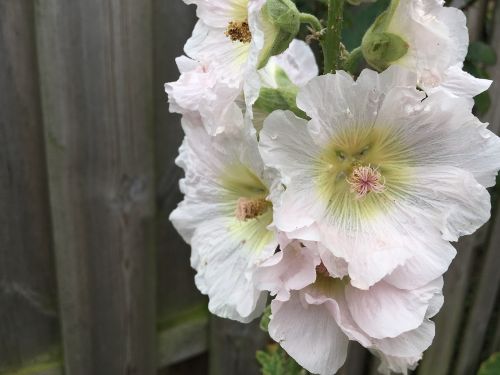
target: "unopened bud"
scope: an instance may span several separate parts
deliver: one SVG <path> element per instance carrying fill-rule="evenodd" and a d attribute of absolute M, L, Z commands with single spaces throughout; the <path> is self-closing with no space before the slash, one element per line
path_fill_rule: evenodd
<path fill-rule="evenodd" d="M 373 67 L 379 70 L 383 70 L 389 67 L 394 62 L 405 56 L 408 51 L 409 47 L 408 43 L 404 41 L 401 37 L 395 34 L 384 32 L 372 32 L 368 31 L 365 35 L 362 42 L 362 49 L 363 55 L 367 62 Z"/>
<path fill-rule="evenodd" d="M 397 8 L 399 5 L 399 0 L 392 0 L 387 10 L 380 14 L 365 34 L 363 38 L 361 47 L 364 58 L 371 66 L 380 71 L 386 69 L 393 63 L 406 55 L 410 45 L 398 35 L 388 32 L 388 28 L 391 23 Z"/>
<path fill-rule="evenodd" d="M 259 68 L 265 67 L 270 57 L 277 55 L 285 51 L 298 33 L 300 28 L 300 13 L 294 3 L 290 0 L 268 0 L 261 10 L 262 14 L 263 22 L 267 24 L 265 28 L 265 34 L 264 47 L 260 57 Z"/>

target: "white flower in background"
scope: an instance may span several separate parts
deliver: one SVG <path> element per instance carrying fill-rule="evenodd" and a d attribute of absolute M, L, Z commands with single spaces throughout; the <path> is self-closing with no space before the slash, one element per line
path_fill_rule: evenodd
<path fill-rule="evenodd" d="M 277 243 L 274 232 L 268 229 L 272 221 L 272 205 L 267 199 L 272 179 L 264 169 L 263 163 L 258 152 L 255 135 L 246 132 L 242 125 L 239 134 L 210 136 L 205 131 L 199 120 L 183 117 L 183 126 L 186 136 L 176 163 L 185 170 L 185 178 L 180 182 L 181 190 L 185 195 L 184 201 L 172 213 L 170 218 L 177 230 L 192 247 L 191 263 L 197 272 L 195 280 L 200 291 L 209 296 L 209 310 L 219 316 L 247 322 L 261 314 L 266 302 L 266 294 L 255 288 L 252 274 L 256 264 L 274 253 Z"/>
<path fill-rule="evenodd" d="M 306 244 L 296 241 L 291 243 L 264 263 L 256 272 L 255 279 L 259 286 L 277 296 L 271 305 L 270 335 L 277 342 L 304 368 L 315 374 L 332 375 L 344 364 L 349 340 L 355 340 L 381 358 L 385 367 L 380 367 L 383 372 L 389 374 L 388 369 L 406 374 L 407 368 L 414 368 L 432 342 L 434 335 L 434 323 L 428 320 L 438 312 L 442 304 L 442 278 L 438 278 L 423 286 L 415 289 L 402 289 L 388 280 L 383 279 L 368 290 L 355 289 L 350 283 L 341 259 L 336 258 L 313 243 Z"/>
<path fill-rule="evenodd" d="M 186 42 L 185 51 L 188 56 L 199 61 L 210 61 L 216 68 L 218 77 L 228 86 L 243 89 L 248 112 L 251 118 L 251 107 L 257 98 L 260 90 L 260 82 L 257 70 L 265 65 L 268 59 L 273 55 L 284 51 L 299 29 L 300 25 L 299 14 L 294 4 L 287 0 L 213 0 L 185 0 L 186 4 L 197 4 L 197 14 L 200 19 L 196 25 L 192 37 Z M 268 10 L 271 5 L 275 6 L 278 12 L 289 11 L 285 25 L 276 23 L 276 20 L 270 18 Z"/>
<path fill-rule="evenodd" d="M 392 0 L 389 10 L 380 16 L 369 31 L 365 35 L 363 42 L 363 53 L 368 62 L 381 71 L 390 65 L 396 65 L 408 68 L 418 74 L 418 85 L 428 92 L 433 92 L 437 90 L 445 90 L 454 95 L 464 97 L 472 97 L 488 89 L 491 84 L 489 80 L 475 78 L 462 70 L 464 60 L 467 53 L 469 41 L 465 15 L 456 8 L 443 6 L 443 2 L 438 0 Z"/>
<path fill-rule="evenodd" d="M 211 135 L 216 135 L 226 130 L 231 131 L 235 130 L 235 124 L 241 123 L 242 116 L 242 111 L 235 101 L 241 94 L 241 90 L 237 87 L 233 87 L 226 83 L 223 77 L 219 76 L 220 72 L 215 68 L 213 63 L 203 63 L 190 59 L 185 56 L 180 56 L 176 61 L 181 75 L 178 81 L 165 84 L 165 90 L 169 97 L 170 111 L 185 114 L 190 114 L 197 113 L 202 119 L 203 124 L 207 132 Z"/>
<path fill-rule="evenodd" d="M 456 252 L 448 241 L 455 241 L 462 235 L 471 234 L 490 217 L 490 197 L 485 187 L 494 186 L 496 173 L 500 167 L 500 139 L 471 114 L 472 104 L 469 99 L 453 97 L 441 91 L 427 96 L 415 88 L 416 76 L 403 68 L 392 67 L 380 74 L 365 69 L 356 82 L 345 72 L 314 78 L 298 93 L 297 104 L 311 118 L 309 122 L 288 112 L 276 111 L 267 118 L 260 134 L 260 150 L 266 166 L 277 168 L 287 189 L 279 198 L 274 200 L 274 224 L 291 238 L 319 242 L 333 254 L 347 262 L 351 285 L 366 290 L 384 278 L 397 288 L 414 289 L 423 286 L 444 274 Z"/>

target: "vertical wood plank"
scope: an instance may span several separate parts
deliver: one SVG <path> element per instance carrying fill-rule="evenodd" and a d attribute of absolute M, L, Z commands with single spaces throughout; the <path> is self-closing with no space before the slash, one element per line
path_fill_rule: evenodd
<path fill-rule="evenodd" d="M 500 242 L 500 207 L 497 206 L 495 222 L 492 231 L 492 235 L 486 254 L 482 268 L 477 271 L 480 276 L 470 315 L 468 316 L 464 336 L 460 343 L 458 356 L 458 360 L 454 374 L 459 375 L 467 375 L 475 373 L 479 367 L 480 357 L 486 335 L 486 330 L 490 321 L 500 287 L 500 258 L 498 255 L 498 245 Z"/>
<path fill-rule="evenodd" d="M 370 366 L 369 363 L 371 355 L 368 350 L 367 350 L 358 343 L 352 340 L 349 344 L 348 354 L 345 365 L 339 370 L 338 375 L 365 375 Z"/>
<path fill-rule="evenodd" d="M 178 186 L 179 179 L 183 176 L 182 170 L 175 165 L 174 161 L 178 153 L 178 148 L 182 142 L 183 134 L 180 122 L 180 116 L 169 113 L 167 98 L 164 88 L 164 83 L 177 80 L 179 73 L 174 59 L 182 54 L 184 43 L 190 36 L 195 23 L 195 10 L 194 6 L 188 7 L 182 0 L 153 0 L 154 16 L 154 73 L 155 127 L 157 184 L 158 226 L 158 313 L 164 319 L 183 311 L 192 309 L 196 305 L 203 304 L 206 300 L 194 286 L 194 273 L 189 264 L 190 248 L 179 236 L 168 219 L 170 213 L 182 199 Z"/>
<path fill-rule="evenodd" d="M 260 330 L 258 319 L 251 323 L 247 324 L 243 324 L 230 320 L 213 317 L 211 321 L 210 332 L 209 375 L 254 375 L 260 373 L 260 368 L 255 357 L 256 351 L 264 348 L 269 339 L 267 334 Z"/>
<path fill-rule="evenodd" d="M 435 319 L 436 325 L 436 333 L 434 341 L 430 349 L 425 352 L 423 360 L 418 369 L 418 375 L 447 375 L 451 366 L 457 343 L 459 339 L 465 304 L 466 297 L 469 289 L 474 256 L 477 250 L 478 239 L 483 237 L 483 233 L 477 233 L 474 235 L 462 238 L 457 247 L 458 254 L 445 276 L 444 294 L 445 300 L 443 307 Z M 486 231 L 485 227 L 480 231 Z"/>
<path fill-rule="evenodd" d="M 493 216 L 494 220 L 482 269 L 478 271 L 479 281 L 473 301 L 473 306 L 467 319 L 464 337 L 461 343 L 458 355 L 458 361 L 455 371 L 456 375 L 467 375 L 477 370 L 480 361 L 489 322 L 493 319 L 498 319 L 493 315 L 500 288 L 500 258 L 498 254 L 498 247 L 500 243 L 500 202 L 497 202 L 496 211 Z M 500 109 L 498 105 L 500 98 L 500 65 L 498 64 L 489 71 L 494 82 L 490 91 L 493 104 L 485 119 L 490 123 L 490 129 L 498 134 L 500 130 Z M 500 56 L 500 5 L 497 1 L 493 24 L 494 28 L 490 44 L 495 49 L 498 56 Z"/>
<path fill-rule="evenodd" d="M 0 6 L 0 202 L 0 371 L 10 368 L 18 368 L 37 360 L 51 360 L 58 343 L 58 332 L 54 269 L 51 248 L 50 221 L 44 151 L 43 131 L 36 61 L 33 2 L 29 0 L 2 0 Z"/>
<path fill-rule="evenodd" d="M 155 370 L 154 192 L 152 106 L 152 9 L 150 0 L 38 0 L 36 4 L 36 24 L 51 203 L 66 373 L 73 375 L 153 374 Z"/>

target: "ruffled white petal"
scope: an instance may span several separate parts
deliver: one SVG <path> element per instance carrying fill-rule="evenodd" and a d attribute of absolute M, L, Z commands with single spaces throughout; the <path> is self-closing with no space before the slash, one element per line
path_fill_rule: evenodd
<path fill-rule="evenodd" d="M 203 22 L 212 27 L 223 28 L 227 28 L 229 21 L 244 21 L 248 16 L 248 0 L 183 0 L 187 4 L 197 4 L 197 15 Z"/>
<path fill-rule="evenodd" d="M 255 271 L 254 276 L 256 283 L 261 290 L 266 290 L 270 291 L 271 295 L 276 295 L 276 300 L 285 301 L 290 298 L 290 291 L 295 290 L 299 290 L 313 283 L 316 279 L 316 268 L 321 261 L 317 252 L 313 249 L 306 247 L 298 241 L 294 241 L 277 253 L 271 258 L 260 264 L 259 268 Z"/>
<path fill-rule="evenodd" d="M 203 119 L 203 125 L 208 133 L 212 135 L 218 134 L 226 130 L 230 132 L 236 131 L 234 128 L 243 124 L 243 115 L 241 110 L 238 106 L 235 101 L 241 93 L 241 88 L 237 87 L 233 87 L 223 82 L 219 77 L 212 64 L 203 64 L 183 56 L 176 59 L 181 75 L 178 81 L 165 84 L 165 90 L 169 97 L 170 111 L 183 114 L 196 113 Z"/>
<path fill-rule="evenodd" d="M 386 31 L 399 36 L 408 43 L 409 49 L 406 55 L 394 63 L 401 66 L 406 67 L 418 73 L 418 81 L 420 86 L 427 89 L 431 89 L 441 85 L 445 79 L 446 71 L 451 67 L 457 64 L 461 67 L 466 55 L 469 41 L 465 15 L 460 10 L 450 7 L 444 7 L 442 3 L 432 0 L 401 0 L 398 5 Z"/>
<path fill-rule="evenodd" d="M 335 374 L 345 361 L 347 354 L 348 339 L 341 330 L 326 308 L 321 305 L 309 305 L 303 302 L 298 293 L 292 293 L 290 300 L 286 302 L 281 302 L 276 300 L 272 302 L 272 314 L 269 329 L 270 336 L 277 342 L 305 369 L 313 373 L 323 375 L 330 375 Z"/>
<path fill-rule="evenodd" d="M 419 327 L 424 320 L 431 297 L 427 293 L 423 293 L 419 290 L 411 291 L 400 290 L 385 282 L 380 282 L 372 287 L 368 290 L 361 290 L 348 285 L 346 288 L 346 298 L 350 313 L 358 326 L 371 337 L 376 339 L 393 338 Z"/>
<path fill-rule="evenodd" d="M 493 81 L 486 79 L 479 79 L 462 70 L 460 63 L 447 69 L 440 85 L 436 87 L 424 87 L 427 92 L 431 93 L 442 90 L 452 95 L 459 97 L 471 98 L 489 89 Z"/>
<path fill-rule="evenodd" d="M 313 52 L 309 45 L 303 41 L 294 38 L 286 51 L 279 55 L 271 57 L 265 68 L 261 69 L 259 72 L 264 82 L 268 87 L 277 88 L 278 84 L 275 79 L 277 69 L 282 69 L 293 84 L 300 86 L 304 85 L 319 74 L 319 69 Z"/>

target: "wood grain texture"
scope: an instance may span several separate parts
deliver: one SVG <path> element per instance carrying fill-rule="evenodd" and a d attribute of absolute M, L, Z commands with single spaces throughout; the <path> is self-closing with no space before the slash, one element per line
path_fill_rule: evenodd
<path fill-rule="evenodd" d="M 7 369 L 25 366 L 57 344 L 59 340 L 54 266 L 51 245 L 50 217 L 44 151 L 43 128 L 38 87 L 33 2 L 29 0 L 1 0 L 0 5 L 0 206 L 0 373 Z"/>
<path fill-rule="evenodd" d="M 149 375 L 156 371 L 155 349 L 154 182 L 153 159 L 152 68 L 152 9 L 150 0 L 42 0 L 36 2 L 36 24 L 46 145 L 48 158 L 49 181 L 66 373 L 73 375 Z"/>
<path fill-rule="evenodd" d="M 490 123 L 489 129 L 500 135 L 500 57 L 500 1 L 497 1 L 492 25 L 493 29 L 490 44 L 496 52 L 497 58 L 497 63 L 493 68 L 489 69 L 490 77 L 493 81 L 493 83 L 489 91 L 492 99 L 492 104 L 486 116 L 486 120 Z"/>
<path fill-rule="evenodd" d="M 485 340 L 495 340 L 494 335 L 487 332 L 488 327 L 495 326 L 499 319 L 498 311 L 495 311 L 495 306 L 498 302 L 500 287 L 500 257 L 498 252 L 500 241 L 500 202 L 496 201 L 496 210 L 493 214 L 494 221 L 492 225 L 491 234 L 486 249 L 482 267 L 476 271 L 478 278 L 477 286 L 469 316 L 467 318 L 464 336 L 460 344 L 455 372 L 456 375 L 467 375 L 476 370 L 480 363 L 484 358 L 483 352 Z M 495 82 L 490 92 L 493 104 L 485 119 L 491 124 L 490 128 L 498 134 L 500 133 L 500 112 L 498 103 L 500 102 L 500 68 L 498 64 L 492 71 Z M 492 37 L 491 44 L 500 57 L 500 3 L 497 2 L 494 23 L 495 27 Z"/>
<path fill-rule="evenodd" d="M 255 357 L 256 351 L 264 348 L 269 339 L 268 335 L 259 329 L 259 319 L 251 323 L 247 324 L 243 324 L 233 321 L 212 317 L 210 327 L 209 375 L 255 375 L 260 373 L 260 368 Z"/>
<path fill-rule="evenodd" d="M 486 339 L 487 329 L 493 314 L 495 305 L 500 289 L 500 258 L 498 252 L 498 245 L 500 242 L 500 206 L 497 207 L 491 236 L 482 267 L 476 270 L 478 278 L 477 288 L 472 303 L 472 307 L 466 321 L 465 332 L 463 338 L 460 343 L 454 375 L 468 375 L 476 372 L 480 364 L 483 345 Z"/>
<path fill-rule="evenodd" d="M 161 367 L 178 363 L 207 351 L 208 347 L 208 335 L 209 313 L 205 304 L 186 312 L 177 314 L 175 318 L 164 321 L 159 324 L 160 328 L 158 338 L 158 366 Z"/>
<path fill-rule="evenodd" d="M 457 247 L 457 256 L 445 276 L 444 293 L 445 299 L 443 307 L 435 319 L 436 327 L 436 333 L 434 341 L 431 347 L 425 353 L 421 364 L 418 369 L 418 375 L 447 375 L 453 362 L 453 358 L 461 332 L 466 299 L 469 289 L 474 256 L 479 238 L 483 237 L 481 232 L 461 239 Z"/>
<path fill-rule="evenodd" d="M 365 375 L 369 368 L 368 362 L 370 359 L 370 355 L 369 351 L 364 348 L 356 342 L 352 341 L 349 343 L 348 354 L 345 364 L 338 372 L 338 375 Z"/>
<path fill-rule="evenodd" d="M 158 284 L 158 312 L 161 317 L 167 316 L 171 317 L 179 312 L 196 306 L 206 300 L 194 286 L 194 273 L 189 264 L 190 248 L 179 236 L 168 219 L 170 213 L 182 199 L 178 186 L 179 179 L 183 176 L 183 171 L 174 164 L 183 136 L 183 132 L 180 123 L 180 116 L 169 113 L 167 98 L 164 88 L 164 83 L 177 80 L 179 73 L 174 59 L 181 55 L 185 41 L 191 34 L 195 21 L 195 7 L 188 7 L 182 0 L 153 0 L 154 18 L 154 82 L 153 86 L 155 107 L 156 175 L 157 193 L 156 200 L 158 208 L 158 256 L 157 260 Z"/>

